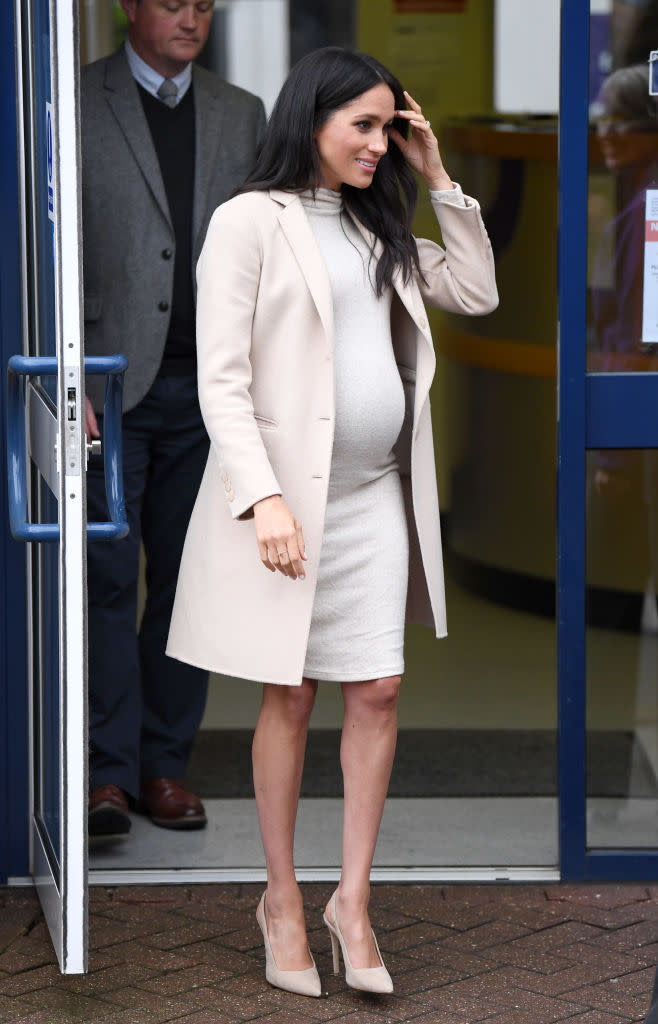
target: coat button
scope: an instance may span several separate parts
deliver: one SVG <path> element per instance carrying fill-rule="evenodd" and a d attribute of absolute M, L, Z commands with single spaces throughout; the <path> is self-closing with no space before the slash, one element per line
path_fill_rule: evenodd
<path fill-rule="evenodd" d="M 170 248 L 166 248 L 162 250 L 161 255 L 164 260 L 170 260 L 173 254 L 171 249 Z"/>
<path fill-rule="evenodd" d="M 168 311 L 169 307 L 169 303 L 165 300 L 161 300 L 158 304 L 158 309 L 163 312 L 164 312 Z"/>
<path fill-rule="evenodd" d="M 423 330 L 427 328 L 427 320 L 423 317 L 421 317 L 418 322 L 421 329 L 423 329 Z"/>

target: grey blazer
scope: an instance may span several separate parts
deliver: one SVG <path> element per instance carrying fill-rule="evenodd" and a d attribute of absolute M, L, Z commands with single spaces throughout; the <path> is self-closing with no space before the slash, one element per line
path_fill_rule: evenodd
<path fill-rule="evenodd" d="M 81 69 L 82 194 L 85 345 L 87 355 L 125 354 L 129 361 L 124 394 L 124 412 L 132 408 L 144 397 L 156 377 L 167 336 L 173 290 L 175 239 L 159 164 L 136 85 L 122 47 L 116 53 Z M 196 144 L 193 223 L 193 276 L 212 213 L 244 179 L 253 162 L 265 122 L 264 106 L 257 97 L 194 65 L 193 74 L 196 126 Z M 96 411 L 102 409 L 103 381 L 90 376 L 85 385 Z"/>

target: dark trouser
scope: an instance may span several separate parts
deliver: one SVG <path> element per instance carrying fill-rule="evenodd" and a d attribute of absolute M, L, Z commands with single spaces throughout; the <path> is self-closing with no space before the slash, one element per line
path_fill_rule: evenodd
<path fill-rule="evenodd" d="M 645 1020 L 645 1024 L 658 1024 L 658 969 L 657 969 L 655 978 L 650 1010 Z"/>
<path fill-rule="evenodd" d="M 207 673 L 167 657 L 165 651 L 180 561 L 186 531 L 207 458 L 208 441 L 198 405 L 196 377 L 159 377 L 141 403 L 123 416 L 123 475 L 130 534 L 120 541 L 88 543 L 90 750 L 90 787 L 113 783 L 137 797 L 141 779 L 160 777 L 183 778 L 191 747 L 204 711 L 207 692 Z M 107 520 L 102 459 L 89 459 L 87 482 L 88 520 Z M 147 597 L 141 624 L 137 629 L 137 598 L 140 540 L 145 548 Z"/>

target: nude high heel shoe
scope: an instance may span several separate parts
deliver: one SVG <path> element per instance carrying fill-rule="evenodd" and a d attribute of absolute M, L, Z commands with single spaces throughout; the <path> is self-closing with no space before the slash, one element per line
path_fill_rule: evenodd
<path fill-rule="evenodd" d="M 262 932 L 265 946 L 266 968 L 266 980 L 273 986 L 297 994 L 318 998 L 321 994 L 321 983 L 314 959 L 310 953 L 313 966 L 304 970 L 294 971 L 283 971 L 278 968 L 269 941 L 265 911 L 265 898 L 266 894 L 264 891 L 255 914 Z"/>
<path fill-rule="evenodd" d="M 384 965 L 375 935 L 373 930 L 372 935 L 381 966 L 374 968 L 355 968 L 351 965 L 345 943 L 338 924 L 335 891 L 330 900 L 333 922 L 328 919 L 326 913 L 323 914 L 323 919 L 330 933 L 332 948 L 334 974 L 339 974 L 339 944 L 341 949 L 345 970 L 345 978 L 347 985 L 355 989 L 368 992 L 385 994 L 393 992 L 393 983 L 389 973 Z"/>

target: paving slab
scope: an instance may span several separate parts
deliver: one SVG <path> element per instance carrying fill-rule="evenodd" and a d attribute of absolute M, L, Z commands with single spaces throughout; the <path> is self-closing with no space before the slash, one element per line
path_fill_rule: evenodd
<path fill-rule="evenodd" d="M 323 982 L 324 997 L 313 1001 L 271 988 L 265 981 L 262 939 L 254 917 L 262 885 L 94 886 L 90 892 L 90 962 L 87 976 L 60 975 L 35 892 L 26 889 L 0 888 L 0 1024 L 167 1024 L 174 1021 L 186 1024 L 393 1024 L 408 1021 L 412 1024 L 626 1024 L 644 1019 L 649 1007 L 658 952 L 658 885 L 375 885 L 372 890 L 372 916 L 395 987 L 394 996 L 380 997 L 354 992 L 332 973 L 329 938 L 319 917 L 333 887 L 318 883 L 302 885 L 311 945 Z"/>

